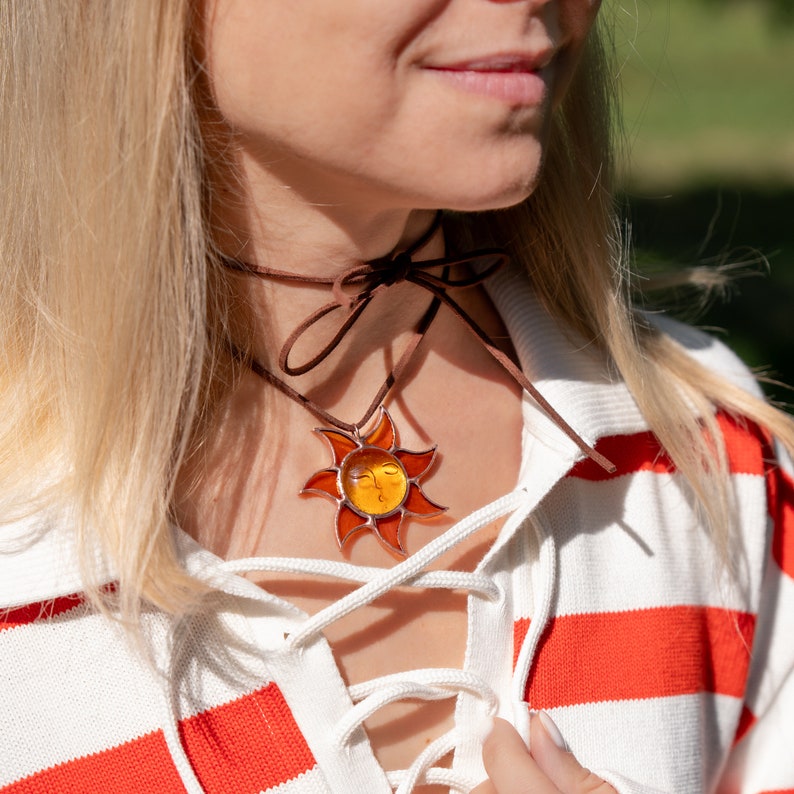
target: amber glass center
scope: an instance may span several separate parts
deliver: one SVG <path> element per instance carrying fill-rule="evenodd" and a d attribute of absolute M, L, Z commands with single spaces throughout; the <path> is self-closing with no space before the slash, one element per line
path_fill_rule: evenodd
<path fill-rule="evenodd" d="M 394 511 L 404 502 L 408 489 L 408 477 L 400 462 L 386 450 L 375 447 L 364 447 L 350 453 L 343 462 L 340 471 L 341 488 L 350 504 L 360 513 L 375 516 L 384 516 Z"/>

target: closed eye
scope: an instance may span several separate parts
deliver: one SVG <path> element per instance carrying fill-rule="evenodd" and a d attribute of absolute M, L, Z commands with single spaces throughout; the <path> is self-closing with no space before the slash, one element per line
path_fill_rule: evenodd
<path fill-rule="evenodd" d="M 355 467 L 350 470 L 349 476 L 351 480 L 360 481 L 369 479 L 374 481 L 374 474 L 368 467 Z"/>

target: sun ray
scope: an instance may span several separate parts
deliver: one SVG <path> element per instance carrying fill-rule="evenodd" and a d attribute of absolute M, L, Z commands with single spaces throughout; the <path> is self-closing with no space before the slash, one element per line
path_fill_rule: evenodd
<path fill-rule="evenodd" d="M 379 537 L 390 549 L 399 551 L 403 556 L 406 553 L 400 538 L 400 530 L 404 516 L 402 512 L 398 512 L 388 517 L 375 520 L 376 533 Z"/>
<path fill-rule="evenodd" d="M 396 434 L 391 418 L 385 408 L 381 407 L 380 419 L 378 424 L 372 432 L 365 437 L 364 444 L 379 447 L 387 450 L 394 446 Z"/>
<path fill-rule="evenodd" d="M 415 452 L 404 450 L 396 450 L 394 455 L 402 464 L 410 478 L 420 477 L 431 467 L 436 455 L 436 449 L 432 448 L 423 452 Z"/>
<path fill-rule="evenodd" d="M 314 431 L 323 436 L 329 444 L 334 455 L 334 463 L 337 467 L 347 455 L 359 446 L 355 439 L 340 431 L 328 428 L 316 428 Z"/>
<path fill-rule="evenodd" d="M 429 516 L 437 515 L 445 511 L 447 508 L 437 504 L 426 497 L 422 490 L 417 484 L 411 489 L 403 506 L 404 511 L 412 515 Z"/>
<path fill-rule="evenodd" d="M 328 495 L 335 499 L 339 499 L 341 497 L 338 486 L 336 469 L 326 469 L 317 472 L 306 482 L 301 493 L 306 493 L 310 492 L 322 495 Z"/>
<path fill-rule="evenodd" d="M 359 531 L 369 527 L 368 522 L 358 515 L 347 506 L 341 505 L 337 513 L 336 520 L 336 527 L 337 537 L 340 547 L 347 541 L 349 537 Z"/>

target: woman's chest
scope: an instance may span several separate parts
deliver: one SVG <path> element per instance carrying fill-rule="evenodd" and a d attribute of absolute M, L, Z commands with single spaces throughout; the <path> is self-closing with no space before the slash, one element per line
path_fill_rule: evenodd
<path fill-rule="evenodd" d="M 466 664 L 469 630 L 469 592 L 462 581 L 458 587 L 398 587 L 326 626 L 323 633 L 329 645 L 340 676 L 358 704 L 368 697 L 375 704 L 362 723 L 374 754 L 382 768 L 390 770 L 407 769 L 431 743 L 453 729 L 459 678 Z M 256 581 L 271 593 L 291 602 L 313 615 L 334 608 L 354 587 L 330 581 L 297 576 L 286 578 L 272 575 Z M 498 526 L 494 525 L 484 529 L 459 550 L 454 563 L 461 565 L 482 556 L 493 541 Z M 424 792 L 442 792 L 441 788 L 427 787 L 418 790 Z M 447 765 L 452 759 L 448 758 L 435 765 Z"/>

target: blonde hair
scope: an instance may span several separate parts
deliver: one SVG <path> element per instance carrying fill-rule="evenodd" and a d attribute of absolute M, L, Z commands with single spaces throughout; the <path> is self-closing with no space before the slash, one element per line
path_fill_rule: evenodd
<path fill-rule="evenodd" d="M 29 495 L 36 482 L 39 497 L 57 509 L 74 504 L 79 544 L 89 560 L 97 546 L 114 563 L 129 609 L 141 594 L 160 606 L 182 606 L 196 588 L 175 565 L 167 523 L 174 473 L 185 451 L 189 430 L 200 404 L 202 366 L 206 358 L 208 285 L 201 148 L 192 99 L 186 39 L 190 1 L 134 2 L 127 0 L 45 0 L 0 3 L 2 106 L 0 253 L 4 274 L 0 284 L 0 349 L 2 353 L 0 473 L 5 511 L 24 508 L 10 503 L 12 494 Z"/>
<path fill-rule="evenodd" d="M 0 5 L 0 77 L 2 128 L 0 143 L 0 258 L 5 272 L 0 284 L 0 501 L 6 514 L 35 506 L 73 507 L 80 546 L 90 560 L 97 545 L 112 561 L 119 581 L 122 613 L 133 618 L 143 600 L 177 613 L 195 601 L 202 588 L 180 568 L 172 544 L 170 514 L 175 478 L 210 401 L 208 387 L 222 354 L 213 346 L 214 326 L 225 321 L 224 285 L 210 264 L 207 178 L 194 94 L 195 72 L 189 38 L 193 23 L 190 0 L 40 0 L 36 3 L 7 1 Z M 788 417 L 695 363 L 677 344 L 651 328 L 631 307 L 626 265 L 613 207 L 610 182 L 610 77 L 598 35 L 593 36 L 564 103 L 555 115 L 545 174 L 538 189 L 522 206 L 473 218 L 473 232 L 508 242 L 515 258 L 526 263 L 542 301 L 563 323 L 604 349 L 628 385 L 651 426 L 704 505 L 717 537 L 725 538 L 729 515 L 725 462 L 713 413 L 715 405 L 757 421 L 794 449 L 794 427 Z"/>

